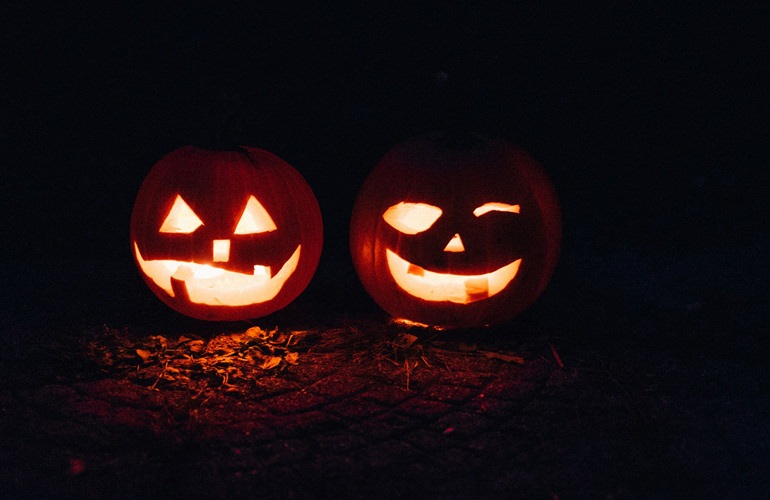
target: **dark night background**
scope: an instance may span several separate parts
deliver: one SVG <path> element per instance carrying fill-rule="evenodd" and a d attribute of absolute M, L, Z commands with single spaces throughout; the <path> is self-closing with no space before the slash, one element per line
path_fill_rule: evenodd
<path fill-rule="evenodd" d="M 328 304 L 330 316 L 377 310 L 359 286 L 347 254 L 347 225 L 357 189 L 381 155 L 399 141 L 463 119 L 471 129 L 508 139 L 530 151 L 551 175 L 561 199 L 564 219 L 563 257 L 548 291 L 524 317 L 558 331 L 570 326 L 569 342 L 596 340 L 722 357 L 754 368 L 767 361 L 770 242 L 768 215 L 770 8 L 769 3 L 704 1 L 550 2 L 320 2 L 316 5 L 257 2 L 200 7 L 181 2 L 102 4 L 79 8 L 48 8 L 25 3 L 0 7 L 0 139 L 2 146 L 3 323 L 14 344 L 21 325 L 38 324 L 54 330 L 59 325 L 110 321 L 132 323 L 172 314 L 145 287 L 134 268 L 128 246 L 128 225 L 133 199 L 146 172 L 166 153 L 185 144 L 210 144 L 217 138 L 267 149 L 295 166 L 315 190 L 325 219 L 325 248 L 318 274 L 297 307 L 315 300 Z M 738 397 L 734 405 L 768 404 Z"/>
<path fill-rule="evenodd" d="M 614 299 L 640 305 L 649 300 L 686 314 L 744 299 L 765 308 L 767 249 L 767 186 L 763 179 L 768 159 L 768 6 L 763 4 L 708 2 L 595 2 L 574 7 L 561 2 L 411 3 L 380 5 L 338 3 L 280 7 L 259 2 L 200 7 L 171 2 L 149 6 L 109 5 L 84 8 L 3 7 L 0 137 L 3 145 L 3 197 L 6 300 L 12 316 L 44 318 L 99 316 L 144 286 L 134 273 L 126 238 L 132 201 L 145 174 L 162 155 L 184 144 L 213 144 L 216 138 L 268 149 L 300 169 L 317 194 L 325 219 L 325 249 L 318 279 L 340 267 L 345 288 L 358 286 L 347 257 L 347 223 L 355 194 L 370 168 L 388 148 L 410 136 L 442 128 L 459 117 L 472 129 L 505 138 L 532 152 L 552 177 L 562 200 L 565 225 L 564 254 L 551 291 L 562 301 Z"/>

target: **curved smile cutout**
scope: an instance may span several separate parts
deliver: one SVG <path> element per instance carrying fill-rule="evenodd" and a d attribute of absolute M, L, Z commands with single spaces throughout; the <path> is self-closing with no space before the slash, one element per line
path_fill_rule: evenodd
<path fill-rule="evenodd" d="M 286 281 L 294 272 L 299 262 L 301 245 L 298 245 L 293 253 L 276 274 L 272 275 L 270 266 L 254 265 L 254 274 L 248 274 L 230 271 L 206 264 L 165 259 L 153 260 L 144 260 L 138 247 L 134 242 L 135 257 L 143 273 L 172 297 L 186 293 L 192 303 L 216 306 L 247 306 L 272 300 L 280 291 Z"/>
<path fill-rule="evenodd" d="M 427 301 L 436 301 L 466 304 L 489 298 L 504 290 L 517 274 L 522 258 L 518 259 L 489 273 L 474 275 L 467 275 L 433 272 L 411 263 L 401 257 L 391 250 L 386 249 L 386 256 L 389 270 L 391 275 L 398 286 L 411 295 Z"/>

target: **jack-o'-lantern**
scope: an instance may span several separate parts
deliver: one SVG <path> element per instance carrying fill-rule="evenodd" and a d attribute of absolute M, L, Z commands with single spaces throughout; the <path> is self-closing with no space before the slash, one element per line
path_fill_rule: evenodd
<path fill-rule="evenodd" d="M 369 175 L 358 193 L 351 219 L 350 246 L 353 263 L 364 288 L 383 309 L 396 318 L 441 327 L 479 327 L 506 321 L 530 306 L 546 287 L 557 263 L 561 237 L 561 215 L 554 187 L 542 169 L 531 156 L 507 142 L 464 133 L 434 133 L 407 140 L 388 151 Z"/>
<path fill-rule="evenodd" d="M 322 218 L 316 198 L 301 174 L 286 162 L 266 151 L 249 147 L 220 151 L 187 146 L 173 151 L 156 163 L 142 183 L 133 208 L 130 231 L 131 249 L 140 273 L 151 290 L 165 303 L 180 313 L 199 319 L 222 321 L 241 320 L 265 316 L 286 306 L 306 288 L 317 268 L 322 248 Z"/>

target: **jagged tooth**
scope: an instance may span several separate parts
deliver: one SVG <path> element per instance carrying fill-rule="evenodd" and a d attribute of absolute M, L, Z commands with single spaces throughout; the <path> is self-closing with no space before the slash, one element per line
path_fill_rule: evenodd
<path fill-rule="evenodd" d="M 487 277 L 482 277 L 478 278 L 470 278 L 465 281 L 465 291 L 470 300 L 473 301 L 487 298 L 489 295 L 489 285 Z"/>
<path fill-rule="evenodd" d="M 271 279 L 272 277 L 271 267 L 263 265 L 254 265 L 254 276 L 260 278 L 267 279 Z"/>
<path fill-rule="evenodd" d="M 183 281 L 191 277 L 194 273 L 191 267 L 187 265 L 181 264 L 173 274 L 172 277 L 179 280 Z"/>
<path fill-rule="evenodd" d="M 413 264 L 409 264 L 409 266 L 407 270 L 407 274 L 409 274 L 419 276 L 423 276 L 425 272 L 425 270 L 421 267 Z"/>

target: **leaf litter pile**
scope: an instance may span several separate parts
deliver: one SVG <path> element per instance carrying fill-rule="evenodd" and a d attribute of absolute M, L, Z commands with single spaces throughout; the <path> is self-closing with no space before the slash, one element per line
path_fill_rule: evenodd
<path fill-rule="evenodd" d="M 101 335 L 86 342 L 86 356 L 104 371 L 124 377 L 155 390 L 166 388 L 187 388 L 199 394 L 209 389 L 218 389 L 227 392 L 239 392 L 253 380 L 268 373 L 278 373 L 299 362 L 299 351 L 305 348 L 306 338 L 311 332 L 299 331 L 288 334 L 275 329 L 266 331 L 256 325 L 242 332 L 226 333 L 206 340 L 182 335 L 174 339 L 163 335 L 152 335 L 135 339 L 125 332 L 105 326 Z"/>
<path fill-rule="evenodd" d="M 92 332 L 88 339 L 81 340 L 87 359 L 101 371 L 126 379 L 153 390 L 184 389 L 204 398 L 213 391 L 234 395 L 247 393 L 260 378 L 288 376 L 292 367 L 296 367 L 315 351 L 345 353 L 346 362 L 376 368 L 378 372 L 396 380 L 409 391 L 412 374 L 419 369 L 448 369 L 445 361 L 449 356 L 471 362 L 472 358 L 484 358 L 510 364 L 524 365 L 524 359 L 519 355 L 477 345 L 473 342 L 447 340 L 445 332 L 395 324 L 367 324 L 348 324 L 343 327 L 324 330 L 302 330 L 285 332 L 278 329 L 266 330 L 254 325 L 244 331 L 228 332 L 208 338 L 191 335 L 167 336 L 159 334 L 139 336 L 130 333 L 125 329 L 118 329 L 107 326 Z"/>

